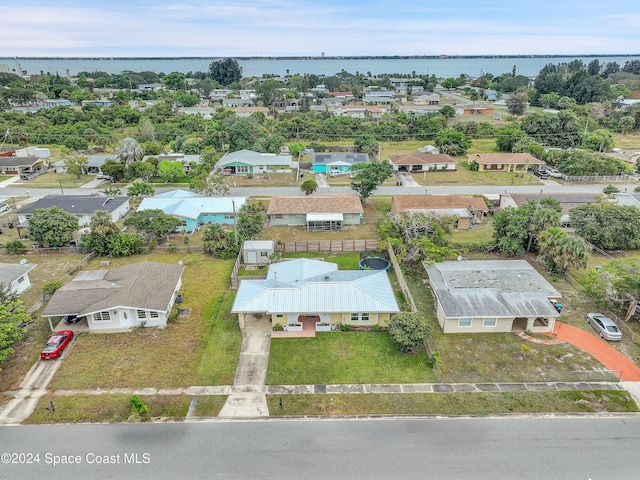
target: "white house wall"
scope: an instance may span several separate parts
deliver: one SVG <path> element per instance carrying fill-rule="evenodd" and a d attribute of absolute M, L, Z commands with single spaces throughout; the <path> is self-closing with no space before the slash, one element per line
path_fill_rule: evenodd
<path fill-rule="evenodd" d="M 20 277 L 11 283 L 10 290 L 17 295 L 19 295 L 31 286 L 30 281 L 28 274 L 25 274 Z M 19 280 L 22 279 L 22 281 Z"/>

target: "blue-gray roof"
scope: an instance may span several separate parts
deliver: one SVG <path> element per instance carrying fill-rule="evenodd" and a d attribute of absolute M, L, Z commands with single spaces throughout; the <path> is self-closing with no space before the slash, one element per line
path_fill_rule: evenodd
<path fill-rule="evenodd" d="M 285 313 L 306 312 L 329 313 L 362 312 L 397 313 L 399 309 L 386 271 L 339 271 L 334 263 L 305 259 L 299 259 L 271 265 L 266 280 L 242 280 L 232 310 L 235 313 L 263 312 L 276 314 Z"/>
<path fill-rule="evenodd" d="M 56 207 L 62 210 L 78 215 L 90 215 L 98 211 L 103 211 L 112 212 L 128 201 L 130 197 L 124 196 L 111 197 L 97 196 L 66 196 L 48 195 L 30 204 L 19 210 L 18 214 L 32 214 L 34 209 Z"/>
<path fill-rule="evenodd" d="M 358 163 L 368 163 L 369 161 L 368 155 L 364 153 L 314 153 L 312 156 L 312 164 L 316 165 L 328 165 L 337 162 L 341 162 L 352 165 Z"/>

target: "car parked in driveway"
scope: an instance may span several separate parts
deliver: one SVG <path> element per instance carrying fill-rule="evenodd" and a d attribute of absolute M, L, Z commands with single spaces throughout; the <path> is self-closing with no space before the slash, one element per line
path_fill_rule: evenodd
<path fill-rule="evenodd" d="M 592 313 L 587 313 L 586 318 L 587 323 L 591 325 L 601 338 L 611 341 L 622 341 L 622 334 L 621 332 L 613 320 L 600 313 L 590 312 Z"/>
<path fill-rule="evenodd" d="M 45 360 L 58 358 L 71 341 L 74 334 L 71 330 L 62 330 L 49 337 L 46 344 L 41 353 L 41 359 Z"/>
<path fill-rule="evenodd" d="M 545 169 L 548 176 L 555 178 L 562 178 L 563 176 L 563 174 L 557 169 L 552 167 L 548 167 Z"/>

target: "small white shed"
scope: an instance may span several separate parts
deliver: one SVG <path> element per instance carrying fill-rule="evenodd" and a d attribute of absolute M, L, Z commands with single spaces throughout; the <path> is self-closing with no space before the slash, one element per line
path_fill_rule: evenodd
<path fill-rule="evenodd" d="M 242 254 L 243 263 L 246 265 L 255 265 L 268 263 L 268 257 L 274 253 L 274 241 L 270 240 L 255 240 L 251 241 L 246 241 L 243 243 Z"/>

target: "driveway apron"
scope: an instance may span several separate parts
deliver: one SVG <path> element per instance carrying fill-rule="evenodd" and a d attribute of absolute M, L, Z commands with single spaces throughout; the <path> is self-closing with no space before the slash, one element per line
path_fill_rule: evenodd
<path fill-rule="evenodd" d="M 256 387 L 261 387 L 265 385 L 268 363 L 271 337 L 270 332 L 270 324 L 263 320 L 259 322 L 251 323 L 247 322 L 242 332 L 243 340 L 234 382 L 234 386 L 238 387 L 244 391 L 239 394 L 230 394 L 219 415 L 224 418 L 244 418 L 269 417 L 265 394 L 256 393 Z"/>

